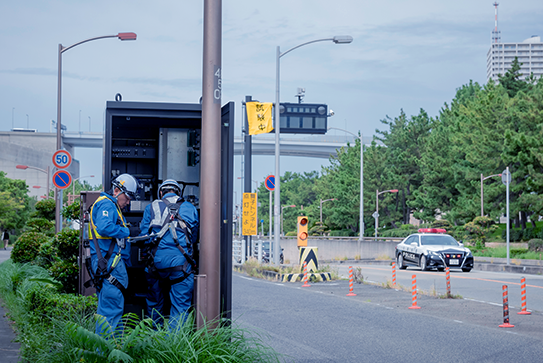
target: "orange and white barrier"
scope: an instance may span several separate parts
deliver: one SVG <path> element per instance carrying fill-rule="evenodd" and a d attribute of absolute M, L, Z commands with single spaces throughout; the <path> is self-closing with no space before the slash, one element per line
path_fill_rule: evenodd
<path fill-rule="evenodd" d="M 498 326 L 500 327 L 507 328 L 511 328 L 515 326 L 509 323 L 509 315 L 508 294 L 508 289 L 507 285 L 503 285 L 502 287 L 503 297 L 503 317 L 504 323 Z"/>
<path fill-rule="evenodd" d="M 450 271 L 449 267 L 447 267 L 445 268 L 446 276 L 446 281 L 447 297 L 450 297 L 451 295 L 450 277 Z"/>
<path fill-rule="evenodd" d="M 396 285 L 396 263 L 394 262 L 392 262 L 392 286 L 395 287 Z"/>
<path fill-rule="evenodd" d="M 303 275 L 304 285 L 303 283 L 302 287 L 309 287 L 312 286 L 308 284 L 307 266 L 307 262 L 305 261 L 304 261 L 304 277 Z"/>
<path fill-rule="evenodd" d="M 522 277 L 521 280 L 521 311 L 516 314 L 525 315 L 529 315 L 532 313 L 528 311 L 527 312 L 526 303 L 526 282 L 525 277 Z"/>
<path fill-rule="evenodd" d="M 419 305 L 418 307 L 417 304 L 417 293 L 416 280 L 416 276 L 414 273 L 412 276 L 412 306 L 408 308 L 411 309 L 420 309 Z"/>
<path fill-rule="evenodd" d="M 345 296 L 356 296 L 356 295 L 353 291 L 353 270 L 352 266 L 349 266 L 349 293 Z"/>

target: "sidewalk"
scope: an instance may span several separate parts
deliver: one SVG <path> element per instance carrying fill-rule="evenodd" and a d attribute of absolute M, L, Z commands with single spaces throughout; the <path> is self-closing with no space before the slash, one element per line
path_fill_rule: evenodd
<path fill-rule="evenodd" d="M 16 336 L 9 320 L 6 316 L 6 311 L 0 303 L 0 361 L 3 363 L 15 363 L 19 362 L 19 357 L 20 343 L 15 342 Z M 0 264 L 10 258 L 11 246 L 6 250 L 0 248 Z"/>

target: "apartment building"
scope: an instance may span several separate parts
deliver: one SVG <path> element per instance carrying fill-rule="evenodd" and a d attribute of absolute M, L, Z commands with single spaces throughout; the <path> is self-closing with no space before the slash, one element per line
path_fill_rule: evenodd
<path fill-rule="evenodd" d="M 522 74 L 521 79 L 526 79 L 532 72 L 536 78 L 540 78 L 543 74 L 543 44 L 540 36 L 533 36 L 519 43 L 492 43 L 487 55 L 487 81 L 491 80 L 498 81 L 498 74 L 504 74 L 510 68 L 515 57 L 517 57 L 521 68 L 520 73 Z"/>

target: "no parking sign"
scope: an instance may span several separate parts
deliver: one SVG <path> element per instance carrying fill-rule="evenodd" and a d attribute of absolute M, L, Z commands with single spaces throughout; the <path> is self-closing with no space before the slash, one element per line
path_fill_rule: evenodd
<path fill-rule="evenodd" d="M 60 171 L 55 172 L 53 176 L 53 183 L 56 187 L 60 189 L 64 189 L 68 187 L 71 184 L 72 180 L 71 174 L 67 171 L 63 170 L 58 170 Z"/>

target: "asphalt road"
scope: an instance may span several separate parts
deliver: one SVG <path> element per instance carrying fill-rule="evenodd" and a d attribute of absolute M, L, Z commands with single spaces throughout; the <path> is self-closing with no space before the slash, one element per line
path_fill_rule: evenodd
<path fill-rule="evenodd" d="M 353 289 L 357 296 L 345 296 L 349 291 L 349 282 L 345 280 L 322 283 L 312 283 L 310 287 L 301 287 L 302 283 L 280 283 L 246 276 L 235 272 L 233 276 L 233 311 L 234 325 L 265 334 L 265 342 L 284 355 L 284 362 L 387 362 L 391 361 L 412 362 L 534 362 L 542 360 L 543 348 L 543 314 L 535 312 L 531 315 L 516 315 L 517 310 L 510 310 L 510 321 L 514 328 L 499 328 L 503 321 L 503 311 L 501 306 L 464 299 L 441 299 L 427 295 L 419 295 L 418 310 L 408 309 L 411 305 L 411 293 L 400 289 L 387 289 L 374 285 L 356 283 Z"/>
<path fill-rule="evenodd" d="M 543 312 L 543 276 L 537 275 L 496 272 L 492 272 L 473 270 L 467 273 L 454 269 L 450 273 L 451 294 L 459 295 L 463 298 L 502 306 L 503 302 L 502 295 L 502 286 L 507 284 L 510 308 L 521 308 L 521 276 L 526 278 L 526 295 L 527 309 L 536 311 Z M 446 277 L 445 272 L 438 272 L 437 270 L 423 271 L 415 267 L 409 267 L 405 270 L 396 270 L 396 277 L 397 287 L 408 291 L 412 290 L 412 274 L 416 275 L 418 292 L 437 296 L 446 294 Z M 384 283 L 392 281 L 392 267 L 385 265 L 353 265 L 353 272 L 358 271 L 364 276 L 364 280 L 373 283 Z M 333 265 L 332 263 L 331 268 L 338 272 L 341 277 L 349 278 L 349 266 L 341 264 Z"/>

